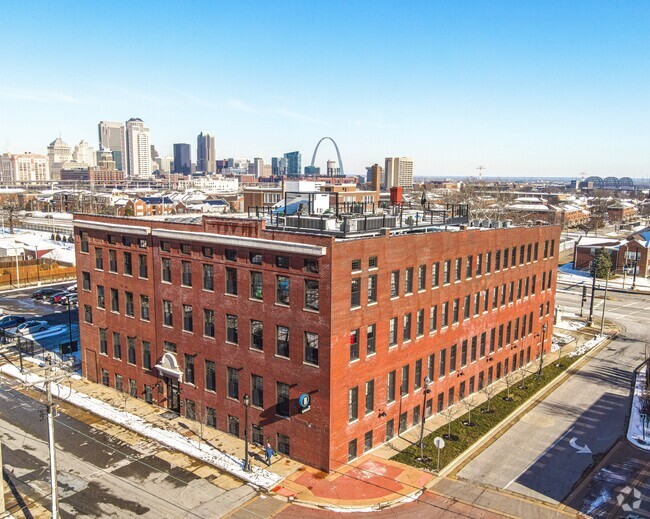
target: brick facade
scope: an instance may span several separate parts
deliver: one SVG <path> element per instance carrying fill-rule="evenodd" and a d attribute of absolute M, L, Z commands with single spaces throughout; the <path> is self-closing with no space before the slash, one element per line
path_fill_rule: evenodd
<path fill-rule="evenodd" d="M 126 392 L 132 381 L 138 398 L 150 395 L 153 402 L 166 407 L 175 406 L 173 379 L 179 380 L 181 412 L 209 422 L 215 412 L 217 427 L 243 436 L 244 394 L 261 396 L 252 386 L 263 387 L 263 403 L 249 408 L 251 426 L 279 450 L 288 450 L 291 457 L 325 470 L 334 470 L 347 461 L 355 439 L 357 455 L 386 441 L 388 424 L 392 421 L 395 436 L 400 428 L 410 428 L 425 411 L 427 416 L 470 392 L 533 359 L 550 346 L 560 228 L 552 226 L 493 229 L 472 229 L 393 235 L 388 231 L 356 239 L 266 229 L 265 221 L 206 216 L 194 223 L 175 223 L 138 219 L 75 215 L 75 228 L 84 377 L 114 386 L 119 374 Z M 288 359 L 277 343 L 278 326 L 290 329 Z M 318 281 L 318 295 L 309 302 L 318 309 L 305 308 L 306 284 Z M 204 334 L 204 310 L 214 311 L 214 338 Z M 238 339 L 229 341 L 226 316 L 238 316 Z M 433 358 L 431 389 L 424 412 L 422 388 Z M 206 361 L 214 362 L 216 389 L 206 389 Z M 227 268 L 236 270 L 237 294 L 226 294 L 227 282 Z M 311 394 L 311 409 L 301 414 L 297 398 L 302 394 Z M 141 319 L 140 295 L 149 296 L 149 320 Z M 143 341 L 151 345 L 151 368 L 143 367 Z M 307 357 L 306 342 L 317 337 L 317 359 Z M 120 333 L 121 359 L 114 358 L 113 333 Z M 203 288 L 204 266 L 213 273 L 212 289 Z M 277 397 L 288 388 L 288 417 L 280 416 L 286 406 Z M 109 251 L 115 251 L 117 273 L 109 273 Z M 388 374 L 394 371 L 394 398 L 388 398 Z M 118 291 L 119 308 L 111 312 L 111 289 Z M 98 308 L 98 286 L 104 286 L 105 309 Z M 369 350 L 368 327 L 374 325 L 374 352 Z M 376 276 L 376 297 L 370 297 L 369 276 Z M 190 332 L 183 311 L 183 305 L 192 308 Z M 83 323 L 86 304 L 92 308 L 92 323 Z M 106 355 L 101 351 L 100 330 L 106 330 Z M 171 308 L 171 325 L 164 325 L 164 307 Z M 132 275 L 128 275 L 124 254 L 131 254 Z M 163 281 L 163 271 L 170 262 L 171 282 Z M 96 269 L 96 247 L 101 249 L 103 263 Z M 445 261 L 450 261 L 450 283 L 445 283 Z M 443 303 L 448 303 L 448 325 L 443 324 Z M 228 380 L 228 374 L 238 377 L 238 392 Z M 372 398 L 365 396 L 368 381 L 373 381 Z M 433 267 L 438 264 L 438 285 L 433 284 Z M 135 346 L 135 358 L 129 359 L 128 342 Z M 132 298 L 132 316 L 127 315 L 126 300 Z M 396 318 L 396 335 L 391 337 L 390 322 Z M 458 323 L 453 322 L 455 299 L 458 303 Z M 409 376 L 401 396 L 402 373 Z M 455 279 L 457 258 L 460 262 L 460 280 Z M 147 271 L 140 276 L 140 254 Z M 469 299 L 469 317 L 465 320 L 466 295 Z M 192 357 L 194 369 L 189 371 L 185 361 Z M 258 330 L 261 321 L 261 339 L 251 331 Z M 260 272 L 262 289 L 255 283 Z M 390 294 L 397 280 L 396 296 Z M 193 370 L 193 384 L 186 380 Z M 507 249 L 508 267 L 503 267 Z"/>

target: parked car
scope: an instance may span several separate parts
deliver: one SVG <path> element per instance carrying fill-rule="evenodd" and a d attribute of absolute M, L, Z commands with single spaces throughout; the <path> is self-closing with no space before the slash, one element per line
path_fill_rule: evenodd
<path fill-rule="evenodd" d="M 77 284 L 75 283 L 67 288 L 66 290 L 69 292 L 77 293 Z"/>
<path fill-rule="evenodd" d="M 16 327 L 21 324 L 25 322 L 26 319 L 22 316 L 12 315 L 5 315 L 0 318 L 0 329 L 4 330 L 7 329 Z"/>
<path fill-rule="evenodd" d="M 38 300 L 46 300 L 54 294 L 60 291 L 60 289 L 52 288 L 42 288 L 32 293 L 31 298 Z"/>
<path fill-rule="evenodd" d="M 61 298 L 64 296 L 70 294 L 66 291 L 59 291 L 52 295 L 48 300 L 50 303 L 54 304 L 59 303 Z"/>
<path fill-rule="evenodd" d="M 28 334 L 36 332 L 44 331 L 49 327 L 49 323 L 47 321 L 39 320 L 29 320 L 22 323 L 16 327 L 15 332 L 17 334 Z"/>
<path fill-rule="evenodd" d="M 64 305 L 68 305 L 68 303 L 71 305 L 76 305 L 78 300 L 78 295 L 75 293 L 69 293 L 64 295 L 59 299 L 58 304 Z"/>

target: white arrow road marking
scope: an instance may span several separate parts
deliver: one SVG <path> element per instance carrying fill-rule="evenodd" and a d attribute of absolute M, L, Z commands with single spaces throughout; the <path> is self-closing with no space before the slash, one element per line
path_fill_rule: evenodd
<path fill-rule="evenodd" d="M 577 444 L 578 438 L 575 437 L 570 440 L 570 446 L 576 450 L 578 454 L 592 454 L 592 452 L 589 447 L 585 444 L 585 446 L 580 446 Z"/>

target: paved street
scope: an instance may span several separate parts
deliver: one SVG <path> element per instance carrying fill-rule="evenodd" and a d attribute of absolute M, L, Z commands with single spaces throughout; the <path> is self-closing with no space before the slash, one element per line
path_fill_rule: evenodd
<path fill-rule="evenodd" d="M 650 317 L 650 296 L 613 293 L 608 295 L 607 317 L 618 321 L 624 328 L 619 336 L 602 350 L 577 373 L 570 378 L 458 473 L 458 477 L 468 481 L 510 491 L 553 504 L 562 502 L 593 465 L 624 435 L 629 407 L 629 396 L 633 369 L 641 363 Z M 558 291 L 558 304 L 569 311 L 579 310 L 581 287 Z M 599 316 L 603 300 L 598 298 L 594 313 Z"/>
<path fill-rule="evenodd" d="M 102 421 L 93 416 L 70 407 L 68 411 L 75 416 L 60 414 L 56 421 L 56 430 L 59 492 L 62 517 L 106 518 L 150 517 L 155 518 L 207 518 L 220 517 L 237 508 L 255 495 L 254 489 L 231 477 L 177 453 L 171 453 L 157 445 L 117 426 Z M 16 383 L 3 379 L 0 394 L 0 437 L 3 444 L 4 470 L 16 500 L 9 499 L 10 511 L 20 518 L 20 503 L 29 504 L 30 511 L 25 517 L 44 517 L 39 512 L 39 504 L 49 510 L 49 478 L 46 422 L 42 414 L 42 404 L 15 390 Z"/>
<path fill-rule="evenodd" d="M 39 301 L 32 300 L 30 296 L 38 287 L 33 287 L 28 289 L 2 294 L 0 297 L 0 306 L 4 311 L 5 314 L 10 314 L 21 315 L 27 318 L 41 318 L 49 322 L 51 325 L 68 323 L 68 308 L 61 305 L 53 305 Z M 76 307 L 71 307 L 71 319 L 72 323 L 78 323 L 78 312 Z M 74 284 L 74 280 L 59 284 L 52 285 L 53 288 L 59 288 L 64 289 Z"/>

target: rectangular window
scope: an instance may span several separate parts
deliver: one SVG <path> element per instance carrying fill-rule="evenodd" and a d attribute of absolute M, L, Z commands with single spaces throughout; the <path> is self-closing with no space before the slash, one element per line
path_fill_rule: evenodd
<path fill-rule="evenodd" d="M 163 300 L 163 324 L 166 326 L 173 326 L 173 313 L 172 302 L 170 301 Z"/>
<path fill-rule="evenodd" d="M 318 274 L 319 272 L 319 267 L 318 260 L 312 259 L 305 259 L 304 262 L 304 271 L 310 273 L 314 274 Z"/>
<path fill-rule="evenodd" d="M 226 315 L 226 332 L 227 330 L 226 338 L 226 342 L 232 343 L 234 344 L 238 344 L 238 317 L 234 315 Z"/>
<path fill-rule="evenodd" d="M 252 405 L 260 408 L 264 408 L 263 395 L 263 377 L 256 375 L 251 375 L 251 383 L 252 401 Z"/>
<path fill-rule="evenodd" d="M 388 441 L 394 437 L 394 420 L 392 419 L 387 421 L 386 426 L 386 441 Z"/>
<path fill-rule="evenodd" d="M 442 349 L 440 352 L 439 357 L 439 371 L 438 376 L 439 378 L 443 378 L 445 376 L 446 372 L 446 349 Z"/>
<path fill-rule="evenodd" d="M 412 340 L 411 339 L 411 335 L 412 323 L 411 314 L 409 313 L 404 316 L 403 329 L 403 340 L 404 342 Z"/>
<path fill-rule="evenodd" d="M 357 458 L 357 439 L 353 439 L 348 442 L 348 461 L 351 461 Z"/>
<path fill-rule="evenodd" d="M 109 250 L 109 272 L 113 273 L 117 273 L 117 251 L 115 250 Z"/>
<path fill-rule="evenodd" d="M 451 260 L 447 260 L 444 262 L 443 275 L 443 283 L 445 284 L 449 284 L 451 279 Z"/>
<path fill-rule="evenodd" d="M 120 392 L 123 391 L 123 379 L 122 375 L 116 374 L 115 375 L 115 389 Z"/>
<path fill-rule="evenodd" d="M 399 389 L 400 395 L 401 396 L 407 395 L 409 391 L 409 368 L 408 363 L 406 366 L 402 366 L 402 384 L 401 384 Z"/>
<path fill-rule="evenodd" d="M 532 254 L 532 244 L 528 244 L 527 247 L 527 255 L 526 262 L 529 263 L 531 262 Z"/>
<path fill-rule="evenodd" d="M 416 336 L 419 337 L 423 335 L 424 333 L 424 311 L 425 310 L 421 309 L 417 311 L 416 326 Z"/>
<path fill-rule="evenodd" d="M 467 363 L 468 353 L 468 343 L 467 339 L 464 339 L 461 344 L 461 352 L 460 365 L 461 369 L 465 367 L 466 367 Z"/>
<path fill-rule="evenodd" d="M 351 263 L 351 268 L 352 272 L 360 271 L 361 269 L 361 260 L 359 259 L 353 259 Z"/>
<path fill-rule="evenodd" d="M 251 264 L 260 265 L 262 265 L 263 261 L 263 255 L 260 253 L 254 252 L 250 252 L 249 255 L 249 259 Z"/>
<path fill-rule="evenodd" d="M 110 386 L 109 379 L 109 374 L 107 370 L 103 369 L 101 370 L 101 374 L 102 384 L 105 386 Z"/>
<path fill-rule="evenodd" d="M 365 385 L 365 413 L 366 415 L 374 411 L 374 378 L 373 380 L 367 381 Z"/>
<path fill-rule="evenodd" d="M 215 362 L 206 360 L 205 363 L 205 389 L 209 391 L 216 391 L 216 369 Z"/>
<path fill-rule="evenodd" d="M 369 268 L 377 268 L 378 266 L 378 258 L 375 256 L 371 257 L 370 257 L 368 261 Z"/>
<path fill-rule="evenodd" d="M 420 424 L 420 407 L 419 405 L 413 408 L 413 419 L 412 423 L 414 426 Z"/>
<path fill-rule="evenodd" d="M 124 275 L 126 275 L 131 276 L 132 274 L 133 269 L 132 258 L 132 254 L 129 252 L 124 252 L 123 255 L 123 259 Z"/>
<path fill-rule="evenodd" d="M 368 302 L 369 304 L 377 302 L 377 275 L 372 275 L 368 277 Z"/>
<path fill-rule="evenodd" d="M 482 264 L 483 256 L 482 254 L 478 254 L 476 257 L 476 275 L 478 276 L 482 275 L 482 268 L 483 268 Z"/>
<path fill-rule="evenodd" d="M 459 322 L 459 307 L 460 303 L 458 298 L 455 298 L 453 302 L 452 323 L 453 324 L 455 324 Z"/>
<path fill-rule="evenodd" d="M 359 343 L 359 330 L 357 329 L 350 332 L 350 361 L 358 360 L 360 352 Z"/>
<path fill-rule="evenodd" d="M 351 298 L 350 300 L 351 308 L 355 308 L 360 306 L 360 299 L 361 293 L 360 295 L 361 279 L 359 278 L 355 278 L 351 280 Z"/>
<path fill-rule="evenodd" d="M 439 285 L 439 263 L 437 262 L 433 264 L 432 265 L 431 284 L 432 288 L 438 287 Z"/>
<path fill-rule="evenodd" d="M 95 248 L 95 268 L 98 270 L 103 270 L 103 250 L 100 248 Z"/>
<path fill-rule="evenodd" d="M 448 391 L 448 406 L 452 406 L 455 402 L 455 389 L 454 387 L 450 387 Z"/>
<path fill-rule="evenodd" d="M 276 414 L 283 417 L 288 417 L 290 414 L 290 400 L 289 385 L 281 382 L 276 382 Z"/>
<path fill-rule="evenodd" d="M 187 261 L 181 261 L 181 283 L 183 286 L 192 287 L 192 279 L 191 262 Z"/>
<path fill-rule="evenodd" d="M 117 289 L 115 288 L 111 288 L 111 311 L 115 312 L 119 312 L 119 293 Z"/>
<path fill-rule="evenodd" d="M 288 269 L 290 266 L 290 260 L 289 256 L 279 255 L 278 254 L 275 258 L 275 265 L 277 268 Z"/>
<path fill-rule="evenodd" d="M 370 430 L 365 433 L 364 438 L 364 452 L 367 452 L 372 449 L 373 445 L 373 430 Z"/>
<path fill-rule="evenodd" d="M 503 284 L 501 288 L 501 306 L 505 306 L 506 302 L 506 284 Z"/>
<path fill-rule="evenodd" d="M 426 289 L 426 265 L 420 265 L 419 267 L 418 278 L 418 291 L 422 291 Z"/>
<path fill-rule="evenodd" d="M 135 337 L 126 337 L 126 361 L 130 364 L 135 364 Z"/>
<path fill-rule="evenodd" d="M 113 358 L 121 360 L 122 356 L 121 350 L 120 333 L 116 332 L 113 332 L 112 336 L 113 340 Z"/>
<path fill-rule="evenodd" d="M 530 287 L 531 291 L 531 295 L 535 295 L 536 291 L 536 282 L 537 278 L 536 275 L 533 275 Z"/>
<path fill-rule="evenodd" d="M 319 356 L 318 335 L 314 333 L 309 332 L 305 332 L 304 337 L 304 362 L 314 365 L 318 366 L 319 360 Z"/>
<path fill-rule="evenodd" d="M 233 249 L 225 249 L 224 254 L 224 256 L 227 261 L 231 261 L 236 262 L 237 260 L 237 251 Z"/>
<path fill-rule="evenodd" d="M 519 261 L 519 265 L 523 265 L 525 261 L 525 246 L 521 244 L 520 248 Z"/>
<path fill-rule="evenodd" d="M 463 307 L 464 313 L 464 319 L 469 319 L 471 311 L 471 296 L 467 294 L 464 298 L 464 309 Z"/>
<path fill-rule="evenodd" d="M 470 255 L 466 257 L 466 271 L 465 275 L 466 279 L 468 279 L 472 278 L 474 266 L 473 261 L 473 257 L 474 256 Z"/>
<path fill-rule="evenodd" d="M 540 242 L 535 242 L 534 244 L 533 261 L 538 261 L 539 243 Z"/>
<path fill-rule="evenodd" d="M 456 371 L 456 363 L 457 345 L 455 344 L 450 347 L 449 372 L 452 373 Z"/>
<path fill-rule="evenodd" d="M 227 367 L 227 395 L 229 398 L 238 399 L 239 391 L 239 372 L 236 368 Z"/>
<path fill-rule="evenodd" d="M 474 314 L 475 316 L 479 314 L 480 312 L 480 292 L 477 292 L 474 296 Z"/>
<path fill-rule="evenodd" d="M 215 317 L 214 311 L 210 309 L 203 309 L 203 318 L 204 328 L 203 332 L 204 336 L 209 337 L 215 337 L 215 325 L 214 321 Z"/>
<path fill-rule="evenodd" d="M 226 267 L 226 293 L 232 295 L 237 295 L 238 291 L 237 290 L 237 269 L 229 267 Z"/>
<path fill-rule="evenodd" d="M 189 399 L 185 399 L 185 417 L 191 420 L 196 420 L 196 406 L 195 402 Z"/>
<path fill-rule="evenodd" d="M 498 272 L 501 268 L 501 250 L 496 250 L 495 253 L 495 272 Z"/>
<path fill-rule="evenodd" d="M 264 446 L 264 440 L 263 427 L 257 424 L 252 424 L 252 442 L 257 445 L 261 447 Z"/>
<path fill-rule="evenodd" d="M 393 271 L 391 272 L 390 283 L 390 296 L 391 298 L 400 296 L 399 295 L 399 271 Z"/>
<path fill-rule="evenodd" d="M 405 270 L 405 294 L 409 294 L 413 292 L 413 269 L 414 268 L 410 267 Z"/>
<path fill-rule="evenodd" d="M 289 277 L 280 275 L 276 276 L 276 302 L 280 304 L 286 305 L 290 305 L 290 284 Z"/>
<path fill-rule="evenodd" d="M 186 255 L 190 255 L 192 250 L 190 244 L 188 244 L 182 243 L 184 244 L 180 244 L 180 250 L 182 254 Z"/>
<path fill-rule="evenodd" d="M 149 321 L 150 317 L 149 296 L 142 294 L 140 297 L 140 318 L 145 321 Z"/>
<path fill-rule="evenodd" d="M 441 317 L 441 326 L 444 327 L 448 326 L 449 317 L 448 312 L 448 308 L 449 304 L 448 302 L 444 302 L 443 304 L 442 302 Z"/>
<path fill-rule="evenodd" d="M 146 403 L 151 404 L 153 403 L 153 387 L 149 385 L 144 385 L 144 399 Z"/>
<path fill-rule="evenodd" d="M 375 347 L 375 343 L 376 329 L 375 324 L 371 324 L 366 327 L 366 336 L 367 356 L 374 354 L 376 350 Z"/>
<path fill-rule="evenodd" d="M 184 356 L 185 376 L 185 380 L 182 382 L 194 385 L 195 381 L 195 356 L 186 354 Z"/>
<path fill-rule="evenodd" d="M 430 381 L 433 381 L 434 379 L 435 357 L 435 354 L 430 354 L 427 359 L 427 375 Z"/>
<path fill-rule="evenodd" d="M 210 427 L 216 428 L 217 426 L 217 422 L 216 409 L 209 407 L 206 406 L 206 424 Z"/>
<path fill-rule="evenodd" d="M 290 438 L 283 434 L 277 432 L 277 448 L 278 452 L 287 456 L 290 456 Z"/>
<path fill-rule="evenodd" d="M 437 331 L 437 305 L 433 305 L 430 309 L 429 330 L 430 333 Z"/>
<path fill-rule="evenodd" d="M 163 282 L 167 282 L 171 283 L 172 278 L 171 273 L 171 258 L 161 258 L 161 277 Z"/>
<path fill-rule="evenodd" d="M 164 341 L 163 344 L 163 350 L 167 352 L 177 353 L 177 344 L 169 341 Z"/>
<path fill-rule="evenodd" d="M 496 346 L 496 328 L 492 328 L 490 331 L 490 339 L 489 350 L 490 354 L 494 353 Z"/>
<path fill-rule="evenodd" d="M 182 305 L 183 321 L 183 331 L 193 332 L 193 307 L 190 305 Z"/>
<path fill-rule="evenodd" d="M 82 289 L 86 291 L 90 291 L 91 289 L 91 282 L 90 273 L 88 272 L 82 272 Z"/>
<path fill-rule="evenodd" d="M 202 269 L 203 277 L 202 275 L 203 285 L 203 290 L 212 291 L 214 290 L 214 270 L 213 265 L 207 264 L 203 264 Z"/>
<path fill-rule="evenodd" d="M 202 256 L 206 258 L 213 258 L 214 254 L 214 251 L 212 247 L 204 246 L 202 248 Z"/>
<path fill-rule="evenodd" d="M 147 279 L 148 277 L 148 271 L 147 256 L 143 254 L 139 255 L 139 264 L 138 262 L 139 270 L 139 278 L 143 279 Z"/>
<path fill-rule="evenodd" d="M 555 254 L 555 239 L 553 239 L 551 240 L 550 249 L 550 257 L 553 258 Z"/>
<path fill-rule="evenodd" d="M 97 285 L 97 307 L 103 309 L 105 309 L 105 291 L 104 286 L 100 285 Z"/>
<path fill-rule="evenodd" d="M 348 419 L 349 423 L 358 420 L 358 387 L 354 387 L 349 389 L 348 410 Z"/>
<path fill-rule="evenodd" d="M 255 320 L 251 320 L 251 343 L 250 345 L 251 349 L 262 351 L 263 349 L 263 325 L 262 321 Z"/>
<path fill-rule="evenodd" d="M 149 341 L 142 341 L 142 367 L 147 370 L 151 369 L 151 347 Z"/>
<path fill-rule="evenodd" d="M 88 233 L 84 231 L 80 231 L 79 233 L 80 241 L 80 251 L 83 253 L 88 253 L 89 250 Z"/>
<path fill-rule="evenodd" d="M 107 350 L 107 330 L 103 328 L 99 328 L 99 348 L 100 354 L 107 355 L 108 351 Z"/>
<path fill-rule="evenodd" d="M 317 280 L 313 280 L 305 279 L 305 299 L 304 304 L 306 309 L 317 311 L 319 310 L 319 283 Z"/>
<path fill-rule="evenodd" d="M 497 346 L 498 350 L 501 350 L 503 346 L 504 332 L 504 326 L 505 325 L 501 324 L 498 329 L 498 342 Z"/>
<path fill-rule="evenodd" d="M 128 316 L 133 317 L 134 315 L 134 302 L 133 293 L 129 291 L 125 292 L 125 315 Z"/>
<path fill-rule="evenodd" d="M 462 258 L 457 258 L 455 261 L 455 278 L 454 278 L 456 282 L 460 281 L 462 277 Z"/>
<path fill-rule="evenodd" d="M 387 378 L 387 403 L 395 402 L 395 393 L 396 373 L 393 369 L 393 371 L 389 372 Z"/>
<path fill-rule="evenodd" d="M 491 272 L 492 253 L 490 252 L 486 252 L 485 255 L 485 273 L 488 274 Z"/>
<path fill-rule="evenodd" d="M 419 359 L 415 361 L 414 378 L 414 390 L 420 389 L 421 388 L 422 380 L 422 361 L 423 360 Z"/>
<path fill-rule="evenodd" d="M 482 332 L 480 336 L 480 356 L 482 359 L 485 355 L 486 346 L 487 334 L 486 332 Z"/>
<path fill-rule="evenodd" d="M 390 319 L 389 324 L 389 346 L 393 346 L 397 344 L 397 317 L 394 317 Z"/>
<path fill-rule="evenodd" d="M 289 328 L 284 326 L 279 326 L 279 324 L 276 328 L 276 355 L 283 357 L 288 358 L 290 357 L 289 346 Z"/>
<path fill-rule="evenodd" d="M 509 258 L 509 249 L 507 248 L 506 247 L 503 251 L 503 268 L 504 270 L 508 268 Z"/>
<path fill-rule="evenodd" d="M 473 336 L 471 339 L 471 349 L 470 354 L 471 362 L 475 362 L 477 359 L 477 350 L 478 340 L 477 336 Z"/>

